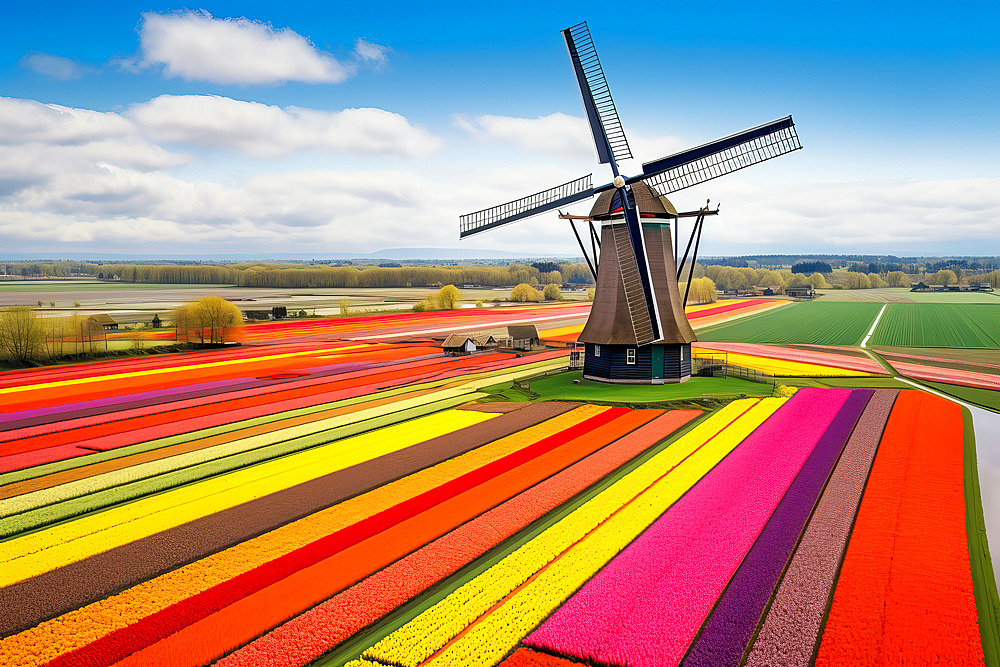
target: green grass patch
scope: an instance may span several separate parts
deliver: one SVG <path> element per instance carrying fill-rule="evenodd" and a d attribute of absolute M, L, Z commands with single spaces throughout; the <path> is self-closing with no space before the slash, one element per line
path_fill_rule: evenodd
<path fill-rule="evenodd" d="M 1000 665 L 1000 601 L 989 549 L 979 481 L 975 435 L 972 414 L 967 408 L 963 408 L 965 451 L 963 473 L 968 541 L 975 598 L 979 621 L 979 625 L 986 666 L 993 667 Z"/>
<path fill-rule="evenodd" d="M 699 399 L 705 397 L 768 396 L 772 395 L 772 384 L 757 383 L 735 378 L 693 377 L 688 381 L 682 383 L 655 385 L 612 384 L 582 379 L 582 371 L 570 371 L 530 380 L 528 392 L 536 400 L 554 400 L 585 401 L 589 403 L 662 403 L 680 400 Z M 505 392 L 508 396 L 519 390 Z M 574 380 L 579 380 L 579 384 L 574 384 Z"/>
<path fill-rule="evenodd" d="M 699 330 L 698 339 L 705 342 L 733 342 L 779 344 L 857 345 L 864 337 L 881 308 L 881 304 L 874 302 L 828 302 L 817 301 L 795 304 L 767 311 L 731 322 Z"/>
<path fill-rule="evenodd" d="M 967 304 L 922 303 L 918 304 L 889 304 L 868 344 L 876 346 L 970 348 L 1000 348 L 1000 304 L 971 303 Z"/>

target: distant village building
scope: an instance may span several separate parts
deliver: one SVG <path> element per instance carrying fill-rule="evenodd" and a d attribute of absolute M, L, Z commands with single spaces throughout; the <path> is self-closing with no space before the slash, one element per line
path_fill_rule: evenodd
<path fill-rule="evenodd" d="M 962 292 L 995 291 L 990 283 L 974 283 L 967 285 L 928 285 L 922 282 L 911 283 L 911 292 Z"/>
<path fill-rule="evenodd" d="M 111 330 L 119 330 L 119 323 L 108 314 L 97 314 L 88 318 L 88 320 L 106 331 Z"/>
<path fill-rule="evenodd" d="M 815 288 L 811 285 L 807 285 L 805 286 L 789 287 L 785 288 L 785 295 L 795 298 L 815 298 Z"/>

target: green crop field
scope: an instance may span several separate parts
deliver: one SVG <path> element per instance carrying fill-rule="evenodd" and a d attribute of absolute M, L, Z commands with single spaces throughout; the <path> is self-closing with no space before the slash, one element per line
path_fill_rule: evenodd
<path fill-rule="evenodd" d="M 958 304 L 977 303 L 1000 304 L 1000 292 L 912 292 L 908 288 L 887 288 L 848 290 L 820 290 L 818 300 L 825 302 L 850 302 L 867 301 L 885 303 L 945 303 Z"/>
<path fill-rule="evenodd" d="M 732 322 L 699 330 L 698 339 L 707 342 L 734 342 L 788 344 L 796 343 L 830 345 L 858 345 L 867 333 L 882 306 L 873 302 L 825 302 L 817 301 L 796 304 L 768 311 Z"/>
<path fill-rule="evenodd" d="M 1000 304 L 960 304 L 922 303 L 918 304 L 889 304 L 868 345 L 920 347 L 984 348 L 1000 348 Z"/>

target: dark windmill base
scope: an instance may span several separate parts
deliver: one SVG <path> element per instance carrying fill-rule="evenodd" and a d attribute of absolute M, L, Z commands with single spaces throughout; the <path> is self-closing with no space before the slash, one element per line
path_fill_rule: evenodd
<path fill-rule="evenodd" d="M 584 379 L 615 383 L 654 384 L 677 383 L 687 381 L 691 375 L 691 344 L 652 344 L 639 346 L 629 345 L 614 345 L 585 343 Z"/>

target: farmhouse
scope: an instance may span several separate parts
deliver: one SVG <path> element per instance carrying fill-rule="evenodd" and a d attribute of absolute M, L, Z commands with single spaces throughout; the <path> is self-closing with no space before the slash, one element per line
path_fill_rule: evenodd
<path fill-rule="evenodd" d="M 461 334 L 450 334 L 442 344 L 442 349 L 445 355 L 453 356 L 468 355 L 477 350 L 476 344 L 471 335 Z"/>
<path fill-rule="evenodd" d="M 490 335 L 460 334 L 450 334 L 441 345 L 444 354 L 451 356 L 458 356 L 470 354 L 478 350 L 493 347 L 497 347 L 498 342 L 494 336 Z"/>
<path fill-rule="evenodd" d="M 539 343 L 539 334 L 536 326 L 532 324 L 526 325 L 512 325 L 508 326 L 508 335 L 511 339 L 511 346 L 515 349 L 529 350 L 535 345 Z"/>
<path fill-rule="evenodd" d="M 97 314 L 88 318 L 88 321 L 100 327 L 104 330 L 119 330 L 119 323 L 108 314 Z"/>

